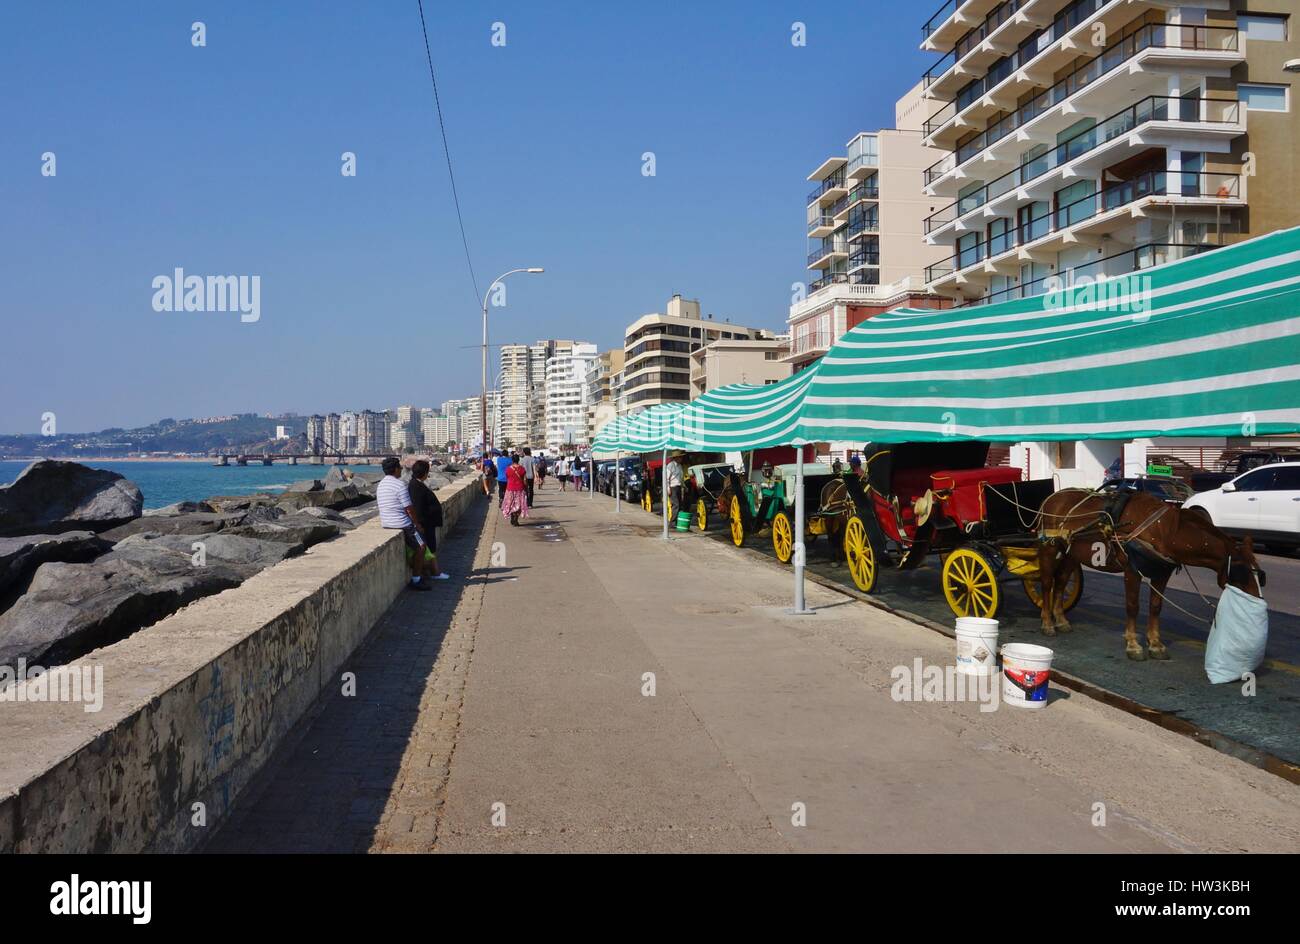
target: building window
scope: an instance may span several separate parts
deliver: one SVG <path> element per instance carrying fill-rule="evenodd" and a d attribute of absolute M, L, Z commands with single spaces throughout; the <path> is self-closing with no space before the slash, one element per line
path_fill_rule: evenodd
<path fill-rule="evenodd" d="M 1289 89 L 1285 86 L 1249 84 L 1240 84 L 1238 88 L 1239 100 L 1250 111 L 1265 111 L 1284 112 L 1288 111 L 1287 93 Z"/>
<path fill-rule="evenodd" d="M 1251 40 L 1286 41 L 1288 30 L 1288 18 L 1284 15 L 1242 13 L 1238 15 L 1237 22 L 1238 30 L 1243 38 Z"/>
<path fill-rule="evenodd" d="M 778 353 L 773 351 L 764 352 L 764 359 L 767 361 L 774 361 L 778 360 Z"/>

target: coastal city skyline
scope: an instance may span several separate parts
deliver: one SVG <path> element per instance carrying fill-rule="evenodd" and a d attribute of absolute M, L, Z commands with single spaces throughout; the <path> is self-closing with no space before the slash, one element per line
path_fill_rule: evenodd
<path fill-rule="evenodd" d="M 1177 916 L 1239 927 L 1278 908 L 1273 855 L 1300 847 L 1300 0 L 870 0 L 840 8 L 769 0 L 652 4 L 315 0 L 103 3 L 0 10 L 0 29 L 24 40 L 0 69 L 19 90 L 0 142 L 0 275 L 6 283 L 5 396 L 0 398 L 0 861 L 18 852 L 17 918 L 106 915 L 167 928 L 193 922 L 195 889 L 248 862 L 252 898 L 219 909 L 214 928 L 335 887 L 402 893 L 424 864 L 353 882 L 347 853 L 958 854 L 1052 867 L 1073 892 L 1041 914 L 1083 925 Z M 884 910 L 913 925 L 935 892 L 894 861 Z M 137 854 L 126 882 L 84 860 L 102 853 Z M 1234 856 L 1208 879 L 1190 853 Z"/>
<path fill-rule="evenodd" d="M 529 342 L 538 336 L 587 338 L 604 350 L 618 345 L 623 326 L 677 291 L 706 299 L 714 315 L 779 330 L 796 281 L 811 281 L 802 261 L 804 176 L 828 146 L 892 121 L 892 103 L 868 94 L 897 74 L 918 75 L 926 66 L 911 23 L 891 19 L 846 30 L 837 13 L 777 2 L 711 4 L 691 11 L 686 27 L 673 10 L 577 4 L 561 17 L 527 3 L 506 2 L 488 16 L 469 5 L 447 5 L 430 36 L 460 200 L 477 279 L 477 296 L 468 276 L 435 118 L 418 22 L 404 4 L 376 6 L 360 18 L 333 4 L 313 5 L 309 17 L 241 2 L 205 12 L 206 47 L 190 44 L 191 13 L 161 2 L 137 4 L 129 32 L 110 6 L 3 9 L 4 32 L 30 37 L 0 64 L 13 85 L 62 63 L 12 104 L 0 170 L 10 220 L 33 220 L 32 228 L 0 227 L 0 272 L 7 282 L 8 340 L 17 348 L 44 349 L 48 324 L 80 340 L 54 357 L 6 365 L 7 397 L 0 399 L 0 432 L 36 432 L 48 410 L 70 431 L 141 425 L 156 419 L 157 389 L 168 390 L 168 413 L 191 415 L 347 406 L 334 392 L 342 377 L 369 402 L 440 401 L 478 389 L 479 304 L 491 278 L 513 266 L 546 266 L 546 274 L 508 282 L 507 306 L 490 308 L 489 343 Z M 152 280 L 180 267 L 187 273 L 260 275 L 260 318 L 245 324 L 237 311 L 154 311 Z M 847 61 L 869 38 L 873 57 L 840 95 L 813 102 L 800 91 L 821 82 L 826 61 Z M 389 365 L 370 339 L 378 321 L 413 340 L 407 361 Z M 283 50 L 305 46 L 321 51 L 286 74 L 273 64 Z M 143 359 L 152 364 L 149 390 L 115 369 Z M 160 114 L 169 116 L 165 158 L 146 141 Z M 770 58 L 778 67 L 730 78 L 744 62 Z M 64 247 L 76 243 L 99 248 L 70 267 Z M 495 20 L 509 24 L 504 47 L 491 45 Z M 791 45 L 792 22 L 806 24 L 807 45 Z M 356 177 L 341 176 L 343 152 L 355 154 Z M 57 156 L 56 177 L 41 176 L 45 152 Z M 260 142 L 256 148 L 227 149 L 232 136 Z M 71 393 L 93 374 L 96 397 Z M 646 152 L 656 155 L 655 176 L 643 176 Z M 438 350 L 438 357 L 415 358 L 420 345 Z M 150 61 L 148 74 L 119 65 Z"/>

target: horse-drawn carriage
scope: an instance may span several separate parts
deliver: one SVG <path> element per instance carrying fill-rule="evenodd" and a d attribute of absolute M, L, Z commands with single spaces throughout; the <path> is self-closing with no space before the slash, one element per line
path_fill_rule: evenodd
<path fill-rule="evenodd" d="M 779 560 L 787 563 L 793 555 L 796 463 L 774 466 L 771 478 L 749 483 L 739 472 L 732 472 L 718 500 L 718 509 L 728 517 L 732 542 L 741 547 L 749 535 L 770 527 L 774 551 Z M 814 508 L 806 515 L 804 543 L 809 545 L 820 535 L 827 535 L 833 547 L 849 508 L 843 485 L 829 465 L 805 462 L 802 469 L 805 508 Z"/>
<path fill-rule="evenodd" d="M 948 443 L 906 443 L 879 447 L 868 444 L 865 451 L 865 483 L 851 474 L 843 478 L 854 508 L 844 527 L 844 549 L 855 584 L 866 593 L 874 589 L 881 563 L 895 563 L 899 570 L 916 569 L 930 553 L 942 554 L 941 587 L 949 606 L 957 616 L 996 617 L 1003 599 L 1002 586 L 1008 579 L 1018 581 L 1033 605 L 1041 603 L 1038 564 L 1038 522 L 1040 505 L 1055 491 L 1053 479 L 1022 481 L 1022 471 L 1013 467 L 986 467 L 989 443 L 967 441 Z M 1067 576 L 1062 602 L 1064 611 L 1076 605 L 1083 587 L 1082 567 L 1075 565 Z"/>

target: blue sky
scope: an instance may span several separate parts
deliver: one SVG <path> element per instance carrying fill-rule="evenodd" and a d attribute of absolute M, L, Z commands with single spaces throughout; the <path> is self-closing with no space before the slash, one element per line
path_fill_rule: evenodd
<path fill-rule="evenodd" d="M 141 424 L 161 417 L 436 404 L 479 388 L 480 319 L 460 241 L 436 121 L 416 1 L 103 2 L 6 4 L 0 10 L 0 83 L 6 103 L 0 145 L 0 384 L 0 432 L 36 432 L 43 412 L 55 411 L 60 433 Z M 425 11 L 469 243 L 481 290 L 505 268 L 542 264 L 547 274 L 512 278 L 506 308 L 492 310 L 492 342 L 572 337 L 615 347 L 626 324 L 680 291 L 719 317 L 779 329 L 794 281 L 804 279 L 806 174 L 858 131 L 892 126 L 894 102 L 929 65 L 917 46 L 928 7 L 874 0 L 842 6 L 803 2 L 603 3 L 442 3 L 426 0 Z M 154 312 L 151 280 L 180 266 L 190 274 L 260 275 L 261 319 L 245 325 L 235 313 Z M 191 46 L 191 22 L 207 24 L 207 47 Z M 339 174 L 343 151 L 357 154 L 357 177 Z M 789 43 L 793 21 L 807 24 L 807 47 Z M 41 154 L 56 153 L 57 177 L 41 177 Z M 494 21 L 506 23 L 506 47 L 490 45 Z M 656 153 L 656 177 L 640 174 L 644 151 Z"/>

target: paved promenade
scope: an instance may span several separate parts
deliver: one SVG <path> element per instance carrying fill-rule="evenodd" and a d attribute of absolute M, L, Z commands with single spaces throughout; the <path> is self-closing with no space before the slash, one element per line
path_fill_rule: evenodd
<path fill-rule="evenodd" d="M 357 674 L 358 695 L 325 699 L 210 843 L 210 851 L 1291 851 L 1300 846 L 1300 788 L 1088 698 L 1062 691 L 1045 711 L 981 710 L 973 703 L 896 702 L 889 695 L 895 665 L 951 663 L 951 640 L 885 612 L 809 583 L 813 617 L 790 617 L 791 571 L 694 533 L 661 540 L 654 519 L 632 506 L 616 516 L 611 499 L 558 492 L 551 483 L 525 527 L 513 528 L 481 504 L 444 544 L 443 564 L 458 577 L 429 594 L 404 593 L 348 668 Z"/>

